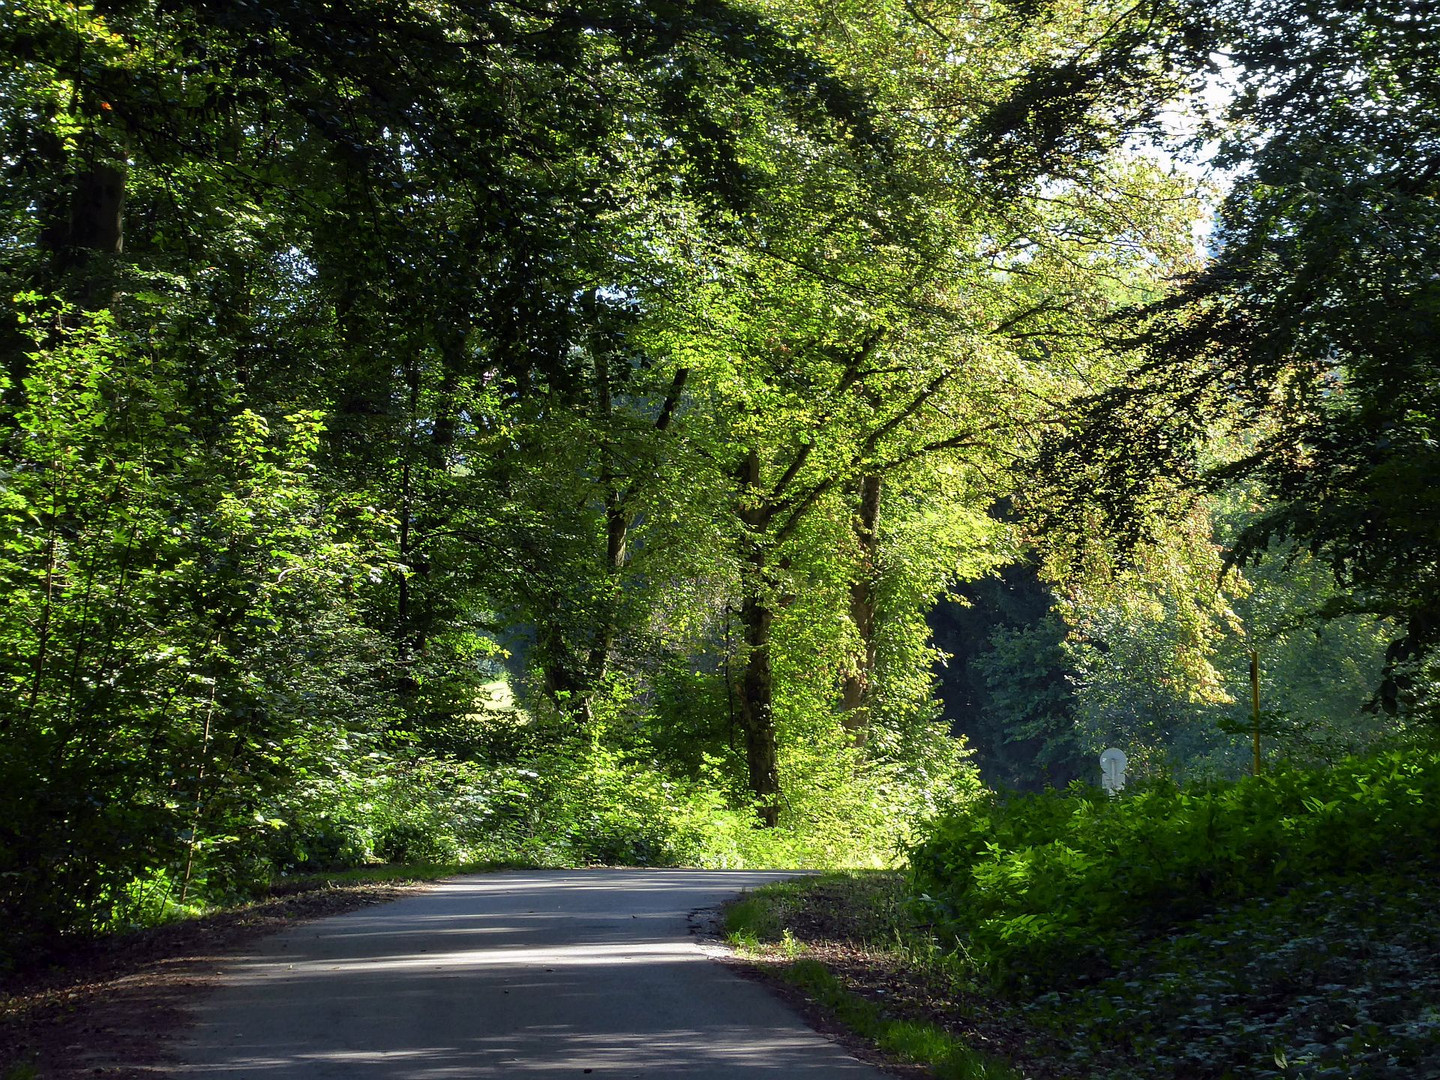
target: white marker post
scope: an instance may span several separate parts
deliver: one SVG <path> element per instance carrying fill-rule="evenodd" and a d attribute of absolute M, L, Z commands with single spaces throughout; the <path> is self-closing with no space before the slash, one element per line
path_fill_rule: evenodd
<path fill-rule="evenodd" d="M 1100 763 L 1102 771 L 1102 787 L 1113 796 L 1125 787 L 1125 772 L 1127 761 L 1127 756 L 1121 749 L 1111 747 L 1105 750 L 1100 756 Z"/>

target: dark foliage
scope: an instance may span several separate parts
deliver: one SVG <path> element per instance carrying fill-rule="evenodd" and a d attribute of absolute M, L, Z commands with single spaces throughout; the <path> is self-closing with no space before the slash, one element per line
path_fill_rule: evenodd
<path fill-rule="evenodd" d="M 1194 477 L 1219 486 L 1241 478 L 1257 478 L 1277 501 L 1243 532 L 1229 557 L 1236 562 L 1262 558 L 1271 547 L 1289 541 L 1326 559 L 1349 594 L 1327 613 L 1368 612 L 1396 619 L 1404 632 L 1394 645 L 1380 703 L 1433 707 L 1433 697 L 1412 668 L 1440 644 L 1440 511 L 1434 477 L 1439 474 L 1440 356 L 1436 353 L 1440 287 L 1433 270 L 1440 258 L 1440 80 L 1440 10 L 1432 3 L 1337 4 L 1279 0 L 1269 3 L 1208 5 L 1194 25 L 1240 68 L 1240 94 L 1227 106 L 1220 162 L 1240 171 L 1221 213 L 1215 261 L 1176 297 L 1142 314 L 1132 328 L 1152 356 L 1131 385 L 1096 397 L 1085 426 L 1050 445 L 1045 466 L 1062 481 L 1042 513 L 1056 534 L 1097 512 L 1120 539 L 1143 538 L 1147 513 L 1164 512 L 1166 496 Z M 1204 460 L 1208 433 L 1216 425 L 1232 425 L 1246 440 L 1237 458 L 1217 464 Z"/>

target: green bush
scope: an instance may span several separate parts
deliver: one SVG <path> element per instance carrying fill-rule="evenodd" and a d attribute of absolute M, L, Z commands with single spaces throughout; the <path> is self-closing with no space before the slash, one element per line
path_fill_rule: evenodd
<path fill-rule="evenodd" d="M 979 786 L 961 750 L 908 769 L 866 761 L 837 724 L 824 741 L 819 734 L 782 756 L 788 795 L 778 828 L 759 829 L 757 814 L 736 791 L 734 760 L 702 753 L 690 776 L 667 770 L 659 752 L 607 713 L 621 733 L 608 739 L 600 723 L 591 734 L 515 720 L 514 754 L 506 761 L 465 761 L 429 756 L 410 747 L 372 752 L 352 768 L 309 768 L 302 782 L 256 806 L 217 806 L 205 830 L 177 829 L 165 862 L 149 868 L 119 870 L 98 905 L 107 915 L 97 929 L 117 929 L 156 922 L 268 893 L 277 879 L 365 867 L 378 863 L 463 865 L 500 863 L 545 866 L 605 865 L 803 868 L 893 865 L 918 816 L 933 811 L 937 786 L 951 799 L 969 797 Z"/>
<path fill-rule="evenodd" d="M 1173 930 L 1228 903 L 1277 894 L 1315 877 L 1388 872 L 1440 865 L 1437 809 L 1440 805 L 1440 751 L 1397 751 L 1351 759 L 1329 770 L 1288 770 L 1187 791 L 1161 780 L 1113 799 L 1098 790 L 1082 788 L 1009 798 L 991 796 L 932 821 L 911 853 L 913 884 L 924 912 L 998 981 L 1045 986 L 1108 973 L 1117 949 Z"/>

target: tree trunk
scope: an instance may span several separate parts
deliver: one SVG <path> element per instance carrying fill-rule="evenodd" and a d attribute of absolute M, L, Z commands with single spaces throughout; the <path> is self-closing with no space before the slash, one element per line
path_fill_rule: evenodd
<path fill-rule="evenodd" d="M 570 714 L 581 732 L 589 727 L 593 716 L 591 694 L 593 688 L 583 672 L 579 672 L 571 649 L 564 639 L 561 621 L 562 598 L 553 594 L 549 601 L 550 615 L 537 624 L 537 647 L 544 691 L 560 712 Z"/>
<path fill-rule="evenodd" d="M 773 713 L 773 674 L 770 655 L 770 635 L 774 612 L 764 590 L 767 583 L 766 552 L 762 540 L 772 513 L 768 506 L 745 507 L 743 503 L 739 515 L 746 532 L 746 560 L 748 564 L 740 616 L 746 648 L 745 666 L 738 688 L 740 723 L 745 736 L 749 788 L 758 799 L 758 812 L 764 826 L 771 829 L 777 825 L 781 792 L 778 774 L 777 745 Z M 742 490 L 753 493 L 759 490 L 760 458 L 752 448 L 738 471 Z"/>
<path fill-rule="evenodd" d="M 419 374 L 412 362 L 406 374 L 408 386 L 408 408 L 400 452 L 399 526 L 397 556 L 398 570 L 395 642 L 399 690 L 408 698 L 420 688 L 414 668 L 418 653 L 414 638 L 415 620 L 412 608 L 411 579 L 413 572 L 413 528 L 416 514 L 414 464 L 416 414 L 419 394 Z"/>
<path fill-rule="evenodd" d="M 71 176 L 68 203 L 52 206 L 53 217 L 41 234 L 42 244 L 49 249 L 56 274 L 62 279 L 70 278 L 66 287 L 71 299 L 86 311 L 111 307 L 114 301 L 115 260 L 123 251 L 123 225 L 127 188 L 125 171 L 122 164 L 100 160 L 103 150 L 93 138 L 89 164 Z"/>
<path fill-rule="evenodd" d="M 123 213 L 126 195 L 125 173 L 121 167 L 111 164 L 96 164 L 77 178 L 71 216 L 68 247 L 72 252 L 78 249 L 118 255 L 123 250 Z"/>
<path fill-rule="evenodd" d="M 123 242 L 123 216 L 126 193 L 126 176 L 122 167 L 93 160 L 87 168 L 71 177 L 68 203 L 61 198 L 47 199 L 42 206 L 50 219 L 41 232 L 41 243 L 48 248 L 57 277 L 74 276 L 70 285 L 71 299 L 85 311 L 99 310 L 113 304 L 111 284 L 114 276 L 113 259 L 121 253 Z M 58 460 L 49 464 L 51 504 L 48 516 L 44 600 L 39 620 L 27 707 L 35 711 L 47 673 L 56 607 L 64 605 L 57 595 L 62 571 L 59 554 L 64 510 L 61 495 L 64 481 Z M 19 386 L 28 373 L 23 334 L 5 343 L 5 364 L 12 380 Z M 58 169 L 64 166 L 65 151 L 58 139 L 46 139 L 45 149 Z"/>
<path fill-rule="evenodd" d="M 773 678 L 769 648 L 773 612 L 759 594 L 761 583 L 757 575 L 754 589 L 743 599 L 741 619 L 747 651 L 745 665 L 739 689 L 740 723 L 745 736 L 749 788 L 757 798 L 759 815 L 766 828 L 773 828 L 777 824 L 781 792 L 778 774 L 777 746 L 773 714 Z M 763 571 L 763 557 L 757 553 L 751 560 L 757 571 Z"/>
<path fill-rule="evenodd" d="M 618 607 L 623 577 L 629 562 L 629 531 L 634 519 L 634 506 L 638 482 L 632 479 L 627 487 L 622 489 L 612 447 L 607 436 L 601 445 L 601 483 L 605 508 L 606 546 L 604 569 L 609 593 L 601 624 L 597 629 L 587 665 L 588 680 L 592 690 L 607 674 L 610 655 L 618 630 Z M 608 355 L 597 350 L 596 361 L 597 405 L 601 422 L 608 432 L 613 412 Z M 675 374 L 654 427 L 657 436 L 663 436 L 673 418 L 688 376 L 688 369 L 680 367 Z"/>
<path fill-rule="evenodd" d="M 595 629 L 587 664 L 586 678 L 591 691 L 605 677 L 617 627 L 617 610 L 622 576 L 627 562 L 628 532 L 630 521 L 619 484 L 611 432 L 614 417 L 608 347 L 598 340 L 592 347 L 594 366 L 597 420 L 603 432 L 599 447 L 600 481 L 605 514 L 606 546 L 603 567 L 606 595 L 599 624 Z"/>
<path fill-rule="evenodd" d="M 850 615 L 860 640 L 860 646 L 852 667 L 846 673 L 842 684 L 841 721 L 858 747 L 865 742 L 870 718 L 870 693 L 876 658 L 876 586 L 878 543 L 878 522 L 881 502 L 882 480 L 878 474 L 867 474 L 860 480 L 859 505 L 854 527 L 861 560 L 850 589 Z"/>

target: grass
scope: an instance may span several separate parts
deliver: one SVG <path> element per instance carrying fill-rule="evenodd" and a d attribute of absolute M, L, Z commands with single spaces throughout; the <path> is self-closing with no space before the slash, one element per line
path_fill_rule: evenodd
<path fill-rule="evenodd" d="M 774 901 L 767 897 L 750 896 L 736 901 L 727 908 L 725 914 L 726 935 L 731 944 L 749 950 L 758 949 L 765 942 L 777 940 L 783 931 Z"/>
<path fill-rule="evenodd" d="M 729 934 L 749 935 L 757 941 L 775 941 L 791 925 L 799 920 L 814 935 L 887 947 L 898 943 L 908 922 L 905 888 L 901 875 L 892 871 L 840 871 L 814 876 L 795 878 L 769 884 L 743 896 L 726 909 L 726 927 Z"/>
<path fill-rule="evenodd" d="M 725 914 L 726 937 L 763 974 L 800 990 L 835 1021 L 893 1061 L 924 1066 L 942 1080 L 1015 1080 L 1021 1075 L 1007 1064 L 974 1049 L 964 1037 L 925 1018 L 916 1003 L 930 1000 L 931 990 L 924 983 L 938 983 L 953 989 L 954 976 L 922 931 L 911 925 L 905 909 L 904 882 L 899 873 L 851 871 L 778 882 L 750 892 L 727 907 Z M 882 1002 L 874 998 L 896 989 L 892 973 L 899 970 L 914 978 L 918 992 Z M 886 988 L 867 985 L 866 972 L 887 972 Z"/>
<path fill-rule="evenodd" d="M 869 1042 L 886 1055 L 904 1062 L 929 1066 L 940 1080 L 1018 1080 L 1018 1073 L 970 1048 L 962 1040 L 934 1024 L 889 1017 L 880 1005 L 850 990 L 820 961 L 806 958 L 793 959 L 780 978 L 802 990 L 852 1033 Z"/>

